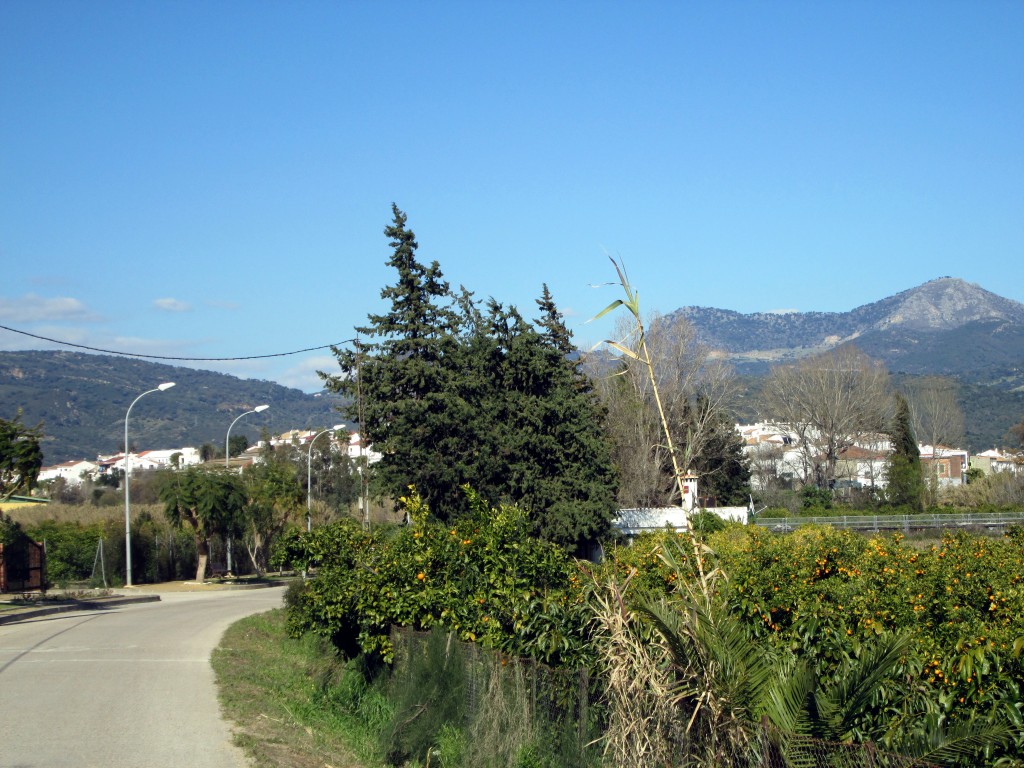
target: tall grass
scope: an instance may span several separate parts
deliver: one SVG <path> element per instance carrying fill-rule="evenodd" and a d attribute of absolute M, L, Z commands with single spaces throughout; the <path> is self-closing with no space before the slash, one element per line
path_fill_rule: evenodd
<path fill-rule="evenodd" d="M 46 504 L 36 504 L 14 507 L 6 513 L 11 519 L 25 527 L 43 522 L 74 523 L 85 525 L 101 524 L 111 521 L 124 521 L 124 505 L 116 506 L 98 506 L 87 504 L 64 504 L 57 502 Z M 140 516 L 147 515 L 155 520 L 163 518 L 163 506 L 158 504 L 132 504 L 132 521 L 137 520 Z"/>
<path fill-rule="evenodd" d="M 229 628 L 211 658 L 226 718 L 235 722 L 236 741 L 260 768 L 375 768 L 381 765 L 378 746 L 392 710 L 380 688 L 366 682 L 368 676 L 353 662 L 346 664 L 325 640 L 310 633 L 298 640 L 286 635 L 283 609 L 243 619 Z"/>

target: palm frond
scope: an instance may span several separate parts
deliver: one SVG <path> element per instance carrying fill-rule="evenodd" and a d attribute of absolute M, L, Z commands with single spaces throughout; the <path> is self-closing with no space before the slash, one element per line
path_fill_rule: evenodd
<path fill-rule="evenodd" d="M 875 695 L 904 657 L 912 645 L 913 639 L 910 634 L 884 634 L 865 644 L 861 656 L 844 665 L 837 683 L 820 692 L 816 698 L 820 719 L 818 726 L 823 729 L 822 737 L 843 740 L 850 738 L 852 730 L 858 720 L 871 711 Z"/>

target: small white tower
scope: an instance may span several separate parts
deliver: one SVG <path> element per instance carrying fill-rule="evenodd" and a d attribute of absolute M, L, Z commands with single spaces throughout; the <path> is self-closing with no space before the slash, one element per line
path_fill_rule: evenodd
<path fill-rule="evenodd" d="M 697 475 L 691 474 L 685 474 L 680 477 L 683 491 L 683 496 L 679 504 L 688 515 L 699 509 L 698 493 L 697 488 L 698 479 Z"/>

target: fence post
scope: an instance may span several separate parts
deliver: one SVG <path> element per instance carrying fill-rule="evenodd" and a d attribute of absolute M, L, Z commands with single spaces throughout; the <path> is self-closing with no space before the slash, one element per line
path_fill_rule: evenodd
<path fill-rule="evenodd" d="M 874 768 L 876 765 L 876 748 L 873 742 L 868 741 L 864 743 L 864 747 L 866 762 L 865 761 L 866 768 Z"/>
<path fill-rule="evenodd" d="M 578 732 L 578 740 L 581 750 L 584 745 L 587 734 L 586 729 L 586 724 L 588 719 L 589 699 L 589 670 L 585 667 L 580 670 L 579 681 Z"/>

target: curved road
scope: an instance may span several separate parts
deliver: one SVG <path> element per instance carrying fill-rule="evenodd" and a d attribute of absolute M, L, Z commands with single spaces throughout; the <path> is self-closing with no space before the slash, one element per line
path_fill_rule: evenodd
<path fill-rule="evenodd" d="M 237 619 L 282 605 L 282 587 L 256 590 L 163 594 L 160 602 L 136 604 L 104 610 L 52 615 L 16 624 L 0 625 L 0 768 L 207 768 L 233 768 L 247 764 L 240 750 L 232 745 L 230 728 L 221 718 L 209 656 L 227 627 Z"/>

